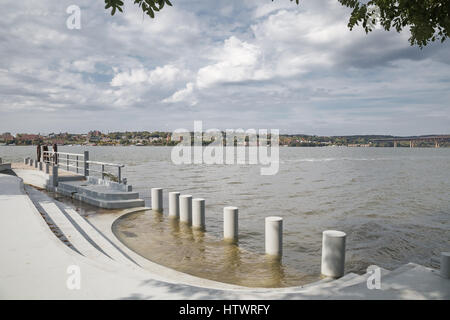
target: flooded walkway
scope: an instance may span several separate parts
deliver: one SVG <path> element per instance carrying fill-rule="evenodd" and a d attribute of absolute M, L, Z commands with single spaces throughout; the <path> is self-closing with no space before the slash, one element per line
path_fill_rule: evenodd
<path fill-rule="evenodd" d="M 127 246 L 147 259 L 170 268 L 196 276 L 221 282 L 250 287 L 269 287 L 267 288 L 297 286 L 320 280 L 320 276 L 303 275 L 300 271 L 286 266 L 280 261 L 255 252 L 245 250 L 236 245 L 227 243 L 206 232 L 194 229 L 174 219 L 165 216 L 160 213 L 149 210 L 124 215 L 114 223 L 113 230 L 116 236 Z"/>

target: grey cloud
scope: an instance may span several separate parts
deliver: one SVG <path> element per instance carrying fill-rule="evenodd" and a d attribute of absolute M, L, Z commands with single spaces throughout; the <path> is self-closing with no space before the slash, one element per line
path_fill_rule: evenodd
<path fill-rule="evenodd" d="M 76 2 L 82 8 L 82 30 L 68 30 L 65 25 L 67 15 L 64 11 L 73 1 L 40 0 L 31 7 L 22 1 L 5 1 L 0 24 L 0 38 L 2 49 L 0 53 L 0 131 L 84 131 L 97 128 L 104 131 L 191 128 L 193 120 L 205 120 L 207 127 L 279 128 L 297 132 L 320 134 L 380 133 L 411 134 L 433 131 L 448 131 L 450 90 L 449 46 L 434 44 L 421 51 L 408 45 L 406 34 L 379 32 L 366 35 L 360 30 L 350 31 L 345 27 L 348 10 L 331 0 L 303 1 L 299 7 L 287 1 L 234 0 L 217 2 L 202 0 L 181 0 L 161 12 L 155 20 L 146 19 L 130 1 L 126 2 L 125 12 L 111 17 L 101 1 L 81 0 Z M 143 81 L 128 85 L 112 86 L 111 81 L 121 72 L 140 69 L 148 72 L 171 64 L 187 73 L 159 86 Z M 227 57 L 220 57 L 225 41 L 233 37 L 259 50 L 256 60 L 242 69 L 239 55 L 231 64 L 220 65 Z M 202 69 L 209 72 L 220 71 L 203 89 L 196 86 L 189 90 L 188 83 L 196 83 L 198 72 Z M 419 129 L 420 108 L 426 109 L 427 113 Z M 186 94 L 171 100 L 175 93 L 186 89 Z"/>

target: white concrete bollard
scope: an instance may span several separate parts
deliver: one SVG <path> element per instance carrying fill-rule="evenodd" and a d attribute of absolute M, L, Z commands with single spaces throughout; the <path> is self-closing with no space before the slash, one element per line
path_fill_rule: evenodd
<path fill-rule="evenodd" d="M 228 241 L 237 242 L 238 240 L 238 208 L 236 207 L 225 207 L 224 210 L 224 239 Z"/>
<path fill-rule="evenodd" d="M 345 259 L 345 253 L 346 235 L 344 232 L 332 230 L 323 231 L 322 249 L 321 273 L 326 276 L 335 278 L 339 278 L 344 275 Z"/>
<path fill-rule="evenodd" d="M 50 163 L 49 165 L 49 163 L 45 163 L 45 173 L 48 174 L 49 174 Z"/>
<path fill-rule="evenodd" d="M 440 273 L 442 277 L 446 279 L 450 279 L 450 252 L 444 252 L 440 254 L 442 255 L 441 256 Z"/>
<path fill-rule="evenodd" d="M 169 192 L 169 217 L 176 218 L 178 219 L 180 215 L 180 203 L 179 205 L 180 192 Z"/>
<path fill-rule="evenodd" d="M 192 195 L 181 195 L 179 205 L 180 203 L 180 221 L 186 223 L 190 225 L 192 222 Z"/>
<path fill-rule="evenodd" d="M 161 188 L 152 188 L 151 191 L 151 198 L 152 210 L 155 211 L 162 212 L 163 210 L 163 189 Z"/>
<path fill-rule="evenodd" d="M 194 199 L 193 198 L 192 209 L 192 223 L 193 227 L 199 229 L 204 230 L 205 228 L 205 199 L 198 198 Z"/>
<path fill-rule="evenodd" d="M 282 254 L 282 246 L 283 218 L 274 216 L 270 217 L 265 217 L 265 251 L 267 255 L 277 256 L 281 258 Z"/>

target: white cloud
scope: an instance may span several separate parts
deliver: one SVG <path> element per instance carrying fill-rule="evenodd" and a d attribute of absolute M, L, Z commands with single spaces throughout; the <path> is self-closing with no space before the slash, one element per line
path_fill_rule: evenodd
<path fill-rule="evenodd" d="M 102 126 L 108 130 L 131 129 L 155 129 L 161 123 L 182 127 L 198 115 L 211 120 L 211 127 L 236 126 L 270 127 L 272 124 L 298 132 L 305 128 L 311 133 L 344 132 L 360 133 L 358 129 L 395 128 L 396 120 L 403 119 L 402 132 L 407 132 L 408 123 L 416 123 L 420 108 L 426 109 L 428 117 L 421 130 L 441 131 L 448 128 L 450 93 L 448 89 L 450 67 L 448 58 L 449 44 L 435 44 L 422 50 L 408 46 L 408 33 L 376 31 L 367 35 L 359 28 L 350 32 L 346 26 L 349 12 L 335 0 L 302 1 L 299 7 L 290 1 L 230 0 L 220 4 L 204 0 L 180 0 L 158 13 L 156 19 L 148 19 L 132 1 L 126 1 L 124 12 L 111 17 L 100 1 L 80 0 L 82 30 L 67 30 L 66 25 L 68 0 L 55 1 L 45 0 L 35 1 L 31 10 L 23 1 L 5 0 L 0 27 L 2 46 L 0 54 L 0 126 L 3 130 L 16 131 L 26 127 L 26 131 L 61 130 L 81 131 Z M 196 105 L 189 113 L 178 112 L 187 105 Z M 417 127 L 408 125 L 413 132 Z"/>
<path fill-rule="evenodd" d="M 264 3 L 261 5 L 257 6 L 253 12 L 253 18 L 260 18 L 277 11 L 281 9 L 286 9 L 290 8 L 292 9 L 294 4 L 286 1 L 275 1 L 277 2 L 272 2 Z"/>
<path fill-rule="evenodd" d="M 72 66 L 75 71 L 83 72 L 94 73 L 96 70 L 95 66 L 96 62 L 96 61 L 91 59 L 88 59 L 84 60 L 77 60 L 72 63 Z"/>
<path fill-rule="evenodd" d="M 270 76 L 264 68 L 264 63 L 263 54 L 261 50 L 258 46 L 248 43 L 233 36 L 224 41 L 223 47 L 216 49 L 213 58 L 217 62 L 202 68 L 198 71 L 196 82 L 197 86 L 202 89 L 218 83 L 229 82 L 237 82 L 251 80 L 261 80 L 266 79 Z"/>
<path fill-rule="evenodd" d="M 122 86 L 138 84 L 145 83 L 143 84 L 155 85 L 168 86 L 172 85 L 175 81 L 184 79 L 187 74 L 187 70 L 182 70 L 172 65 L 166 65 L 161 67 L 158 67 L 152 70 L 148 70 L 144 68 L 134 69 L 117 73 L 116 73 L 111 81 L 111 86 Z"/>
<path fill-rule="evenodd" d="M 164 103 L 169 103 L 186 102 L 190 104 L 191 105 L 196 105 L 198 101 L 197 100 L 194 95 L 194 85 L 192 82 L 188 82 L 190 83 L 187 83 L 185 88 L 180 90 L 176 92 L 171 96 L 161 101 Z"/>

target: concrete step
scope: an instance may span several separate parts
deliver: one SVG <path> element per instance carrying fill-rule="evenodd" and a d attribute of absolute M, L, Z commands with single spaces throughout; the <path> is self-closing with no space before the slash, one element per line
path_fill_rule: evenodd
<path fill-rule="evenodd" d="M 335 291 L 341 288 L 353 285 L 353 284 L 358 283 L 364 280 L 360 275 L 353 273 L 349 273 L 338 279 L 335 279 L 327 277 L 312 283 L 303 286 L 297 287 L 291 287 L 280 289 L 275 289 L 279 292 L 283 292 L 287 294 L 292 293 L 300 293 L 312 296 L 319 295 L 332 291 Z"/>
<path fill-rule="evenodd" d="M 28 195 L 39 211 L 44 212 L 61 231 L 74 247 L 76 251 L 86 257 L 99 262 L 105 263 L 109 263 L 113 260 L 124 265 L 136 267 L 136 263 L 126 254 L 120 249 L 109 239 L 100 232 L 72 208 L 69 206 L 59 202 L 28 186 L 27 191 Z"/>
<path fill-rule="evenodd" d="M 50 201 L 39 201 L 36 207 L 39 209 L 43 209 L 44 211 L 61 231 L 75 248 L 79 253 L 88 258 L 101 262 L 105 262 L 107 263 L 112 260 L 102 252 L 91 243 L 86 237 L 82 235 L 68 218 L 56 205 L 56 204 Z"/>
<path fill-rule="evenodd" d="M 58 182 L 78 181 L 85 181 L 85 177 L 81 175 L 67 176 L 63 176 L 59 175 L 58 178 Z"/>
<path fill-rule="evenodd" d="M 127 200 L 138 199 L 140 195 L 136 192 L 122 192 L 118 191 L 114 192 L 98 190 L 95 190 L 94 187 L 90 187 L 92 188 L 86 188 L 81 192 L 91 197 L 97 198 L 105 200 Z"/>
<path fill-rule="evenodd" d="M 43 193 L 37 191 L 30 187 L 25 187 L 26 190 L 32 202 L 38 210 L 40 212 L 46 216 L 46 220 L 51 221 L 54 225 L 70 243 L 70 247 L 80 254 L 88 258 L 101 262 L 111 262 L 110 258 L 84 234 L 82 232 L 78 225 L 60 209 L 52 199 Z"/>
<path fill-rule="evenodd" d="M 403 265 L 385 274 L 382 273 L 383 278 L 390 278 L 394 277 L 399 274 L 401 274 L 410 270 L 414 269 L 418 265 L 414 263 L 409 263 L 404 265 Z"/>
<path fill-rule="evenodd" d="M 377 290 L 375 289 L 369 290 L 366 283 L 362 283 L 347 287 L 339 291 L 340 298 L 345 299 L 376 299 L 388 300 L 395 299 L 429 299 L 450 299 L 450 280 L 441 278 L 436 270 L 412 263 L 408 263 L 386 274 L 381 276 L 380 280 L 381 288 Z"/>
<path fill-rule="evenodd" d="M 100 232 L 85 219 L 80 215 L 73 209 L 67 206 L 65 206 L 64 210 L 77 224 L 90 239 L 97 244 L 100 249 L 107 255 L 114 260 L 118 262 L 128 265 L 135 265 L 135 262 L 123 252 L 119 248 L 113 244 L 113 242 Z"/>
<path fill-rule="evenodd" d="M 87 195 L 76 193 L 72 194 L 72 198 L 79 200 L 98 207 L 108 209 L 123 209 L 130 208 L 141 207 L 145 206 L 145 201 L 141 199 L 119 200 L 104 200 L 87 196 Z"/>
<path fill-rule="evenodd" d="M 106 186 L 100 185 L 91 185 L 85 182 L 80 182 L 71 182 L 59 183 L 58 188 L 65 189 L 62 191 L 71 193 L 75 192 L 86 195 L 90 197 L 108 201 L 113 200 L 124 200 L 139 199 L 139 193 L 135 192 L 128 192 L 115 190 Z"/>
<path fill-rule="evenodd" d="M 337 290 L 337 289 L 352 285 L 359 282 L 364 281 L 363 277 L 357 274 L 353 273 L 349 273 L 340 278 L 335 280 L 331 279 L 331 281 L 320 283 L 316 285 L 311 285 L 307 287 L 307 289 L 312 290 L 322 289 L 333 290 Z"/>

